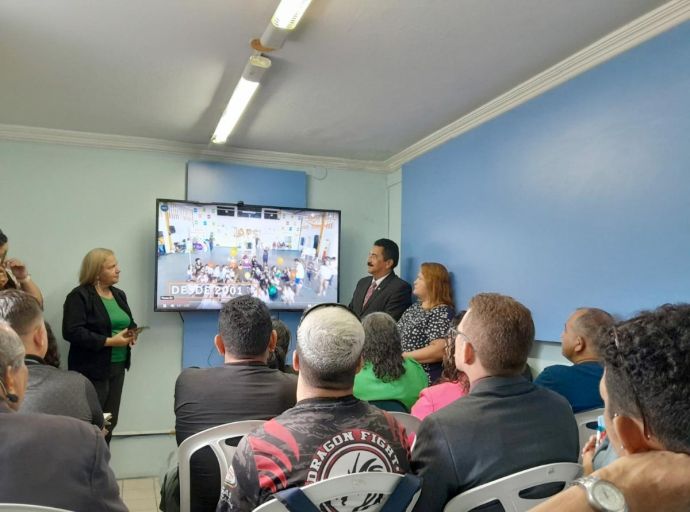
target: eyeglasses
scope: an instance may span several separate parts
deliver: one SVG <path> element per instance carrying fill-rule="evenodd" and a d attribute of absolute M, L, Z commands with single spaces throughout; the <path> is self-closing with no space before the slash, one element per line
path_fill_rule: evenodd
<path fill-rule="evenodd" d="M 466 341 L 468 341 L 468 337 L 461 331 L 454 327 L 450 327 L 447 333 L 446 340 L 446 348 L 454 344 L 457 337 L 460 336 Z"/>
<path fill-rule="evenodd" d="M 620 348 L 620 342 L 615 325 L 612 329 L 615 347 L 621 361 L 621 365 L 626 375 L 629 388 L 632 394 L 637 408 L 640 415 L 643 426 L 643 431 L 646 438 L 649 439 L 651 435 L 651 431 L 648 427 L 645 414 L 634 383 L 635 381 Z"/>

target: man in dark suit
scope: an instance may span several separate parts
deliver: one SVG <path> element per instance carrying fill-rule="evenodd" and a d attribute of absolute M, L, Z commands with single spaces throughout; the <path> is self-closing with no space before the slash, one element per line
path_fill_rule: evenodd
<path fill-rule="evenodd" d="M 396 243 L 388 239 L 380 239 L 375 241 L 367 260 L 368 273 L 372 276 L 360 279 L 357 285 L 351 301 L 348 307 L 360 318 L 372 312 L 385 312 L 391 316 L 397 321 L 411 304 L 411 288 L 410 284 L 396 276 L 393 270 L 398 264 L 399 250 Z"/>
<path fill-rule="evenodd" d="M 0 472 L 0 502 L 39 505 L 81 512 L 126 512 L 127 508 L 120 498 L 117 482 L 109 464 L 110 453 L 102 435 L 96 427 L 78 419 L 52 415 L 26 413 L 16 414 L 22 403 L 27 384 L 27 371 L 24 361 L 24 349 L 21 339 L 4 321 L 0 321 Z"/>
<path fill-rule="evenodd" d="M 578 434 L 576 422 L 568 401 L 557 393 L 534 385 L 521 376 L 534 338 L 534 326 L 530 311 L 511 297 L 486 292 L 472 298 L 467 312 L 454 334 L 456 366 L 467 374 L 471 386 L 468 394 L 426 418 L 419 430 L 412 458 L 413 471 L 423 478 L 422 492 L 415 511 L 442 510 L 445 504 L 456 495 L 478 486 L 520 471 L 545 464 L 559 462 L 578 462 Z M 485 510 L 503 510 L 500 506 Z"/>

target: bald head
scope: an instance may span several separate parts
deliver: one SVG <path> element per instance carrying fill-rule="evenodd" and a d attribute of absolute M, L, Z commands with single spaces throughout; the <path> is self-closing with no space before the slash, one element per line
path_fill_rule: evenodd
<path fill-rule="evenodd" d="M 589 361 L 598 359 L 598 351 L 596 341 L 599 333 L 611 327 L 614 323 L 613 317 L 607 312 L 597 308 L 582 307 L 577 309 L 569 318 L 565 325 L 562 337 L 562 351 L 563 355 L 574 363 L 585 361 Z"/>

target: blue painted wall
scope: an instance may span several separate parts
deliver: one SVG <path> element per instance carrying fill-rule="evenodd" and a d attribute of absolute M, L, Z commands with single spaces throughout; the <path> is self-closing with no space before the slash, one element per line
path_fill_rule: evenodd
<path fill-rule="evenodd" d="M 574 307 L 599 306 L 621 316 L 666 302 L 690 301 L 690 21 L 686 23 L 639 46 L 412 161 L 403 167 L 402 229 L 403 275 L 411 280 L 422 261 L 442 261 L 453 273 L 457 305 L 465 307 L 470 297 L 480 291 L 497 291 L 515 296 L 533 311 L 539 340 L 558 340 L 564 322 Z"/>
<path fill-rule="evenodd" d="M 212 162 L 188 162 L 187 167 L 187 199 L 193 201 L 235 203 L 239 201 L 250 204 L 291 207 L 306 207 L 306 174 L 302 172 L 286 171 Z M 182 313 L 184 323 L 183 336 L 182 367 L 197 366 L 204 367 L 222 364 L 222 359 L 213 348 L 213 339 L 217 332 L 218 312 L 198 312 Z M 276 312 L 275 316 L 284 321 L 294 333 L 301 313 L 293 312 Z"/>

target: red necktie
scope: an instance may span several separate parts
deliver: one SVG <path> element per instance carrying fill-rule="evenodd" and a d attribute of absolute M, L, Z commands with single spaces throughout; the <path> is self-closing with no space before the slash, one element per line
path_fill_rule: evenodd
<path fill-rule="evenodd" d="M 362 307 L 365 307 L 367 303 L 370 299 L 377 287 L 376 282 L 377 281 L 373 280 L 370 286 L 367 291 L 366 295 L 365 295 Z"/>

